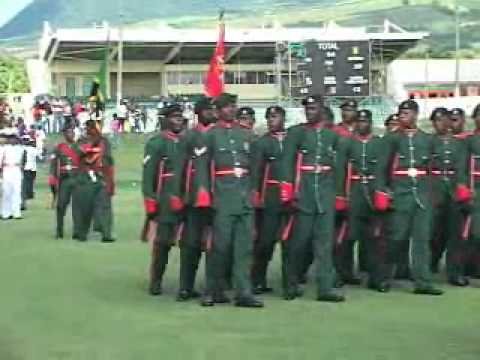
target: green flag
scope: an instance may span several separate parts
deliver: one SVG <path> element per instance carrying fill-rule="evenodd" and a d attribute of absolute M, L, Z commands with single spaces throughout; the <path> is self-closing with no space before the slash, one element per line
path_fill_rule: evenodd
<path fill-rule="evenodd" d="M 109 54 L 109 46 L 108 44 L 104 51 L 104 56 L 100 66 L 99 70 L 95 76 L 93 82 L 90 94 L 89 100 L 96 103 L 98 110 L 104 110 L 105 100 L 107 93 L 107 85 L 109 70 L 108 72 Z"/>

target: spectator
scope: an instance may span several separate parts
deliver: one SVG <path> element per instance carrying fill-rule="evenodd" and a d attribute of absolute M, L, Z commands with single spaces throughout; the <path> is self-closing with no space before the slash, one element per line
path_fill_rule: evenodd
<path fill-rule="evenodd" d="M 64 108 L 63 103 L 59 98 L 54 98 L 51 104 L 51 108 L 53 116 L 52 128 L 52 132 L 56 133 L 60 132 L 64 125 L 64 119 L 63 115 L 64 111 L 63 106 Z"/>
<path fill-rule="evenodd" d="M 22 138 L 24 146 L 25 152 L 25 163 L 23 172 L 22 193 L 22 210 L 26 209 L 26 201 L 34 198 L 34 185 L 36 177 L 37 166 L 38 150 L 36 146 L 36 142 L 28 135 L 24 135 Z"/>
<path fill-rule="evenodd" d="M 128 109 L 125 100 L 122 100 L 120 103 L 118 110 L 118 118 L 120 125 L 120 132 L 124 132 L 125 130 L 125 123 L 127 119 L 128 113 Z"/>
<path fill-rule="evenodd" d="M 112 139 L 112 143 L 115 147 L 116 146 L 119 144 L 119 140 L 120 124 L 118 117 L 116 113 L 114 113 L 112 117 L 112 120 L 110 125 L 111 129 Z"/>
<path fill-rule="evenodd" d="M 17 132 L 20 137 L 27 135 L 27 131 L 25 123 L 23 118 L 21 117 L 20 116 L 17 120 L 16 126 L 17 128 Z"/>
<path fill-rule="evenodd" d="M 64 126 L 67 127 L 72 127 L 74 126 L 72 114 L 72 107 L 68 99 L 66 98 L 64 99 L 63 100 L 63 116 L 65 124 Z"/>

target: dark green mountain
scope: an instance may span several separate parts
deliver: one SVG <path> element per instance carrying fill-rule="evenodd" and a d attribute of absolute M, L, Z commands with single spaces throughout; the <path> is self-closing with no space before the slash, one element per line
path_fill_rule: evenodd
<path fill-rule="evenodd" d="M 450 56 L 454 48 L 455 40 L 455 14 L 452 0 L 129 0 L 35 0 L 0 29 L 0 39 L 10 38 L 30 38 L 40 33 L 43 21 L 48 20 L 53 27 L 71 27 L 90 26 L 103 20 L 115 24 L 119 22 L 119 13 L 124 14 L 123 21 L 128 24 L 164 22 L 184 27 L 203 26 L 213 26 L 219 7 L 226 8 L 229 26 L 258 26 L 265 21 L 265 13 L 271 20 L 274 16 L 278 21 L 286 26 L 322 26 L 326 21 L 335 20 L 341 25 L 350 26 L 366 26 L 383 24 L 384 19 L 388 19 L 408 30 L 430 32 L 432 36 L 429 41 L 419 47 L 423 53 L 427 46 L 434 56 Z M 462 7 L 461 20 L 461 45 L 465 56 L 473 56 L 480 51 L 480 0 L 457 0 Z"/>

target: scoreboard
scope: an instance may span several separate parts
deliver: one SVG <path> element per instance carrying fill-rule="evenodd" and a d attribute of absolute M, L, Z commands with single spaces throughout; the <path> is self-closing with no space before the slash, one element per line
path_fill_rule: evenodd
<path fill-rule="evenodd" d="M 369 77 L 370 71 L 370 45 L 368 41 L 326 41 L 322 42 L 314 41 L 304 43 L 304 50 L 302 56 L 298 58 L 297 67 L 297 82 L 292 85 L 292 96 L 297 97 L 302 97 L 314 94 L 321 94 L 325 96 L 351 97 L 358 96 L 362 97 L 370 95 Z"/>

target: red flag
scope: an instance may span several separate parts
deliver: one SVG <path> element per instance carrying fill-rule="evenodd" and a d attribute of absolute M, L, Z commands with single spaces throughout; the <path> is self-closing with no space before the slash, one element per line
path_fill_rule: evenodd
<path fill-rule="evenodd" d="M 205 78 L 204 87 L 205 95 L 209 97 L 217 97 L 224 92 L 224 69 L 225 47 L 225 25 L 223 21 L 222 13 L 220 17 L 219 32 L 219 36 L 214 53 L 211 59 L 208 72 Z"/>

